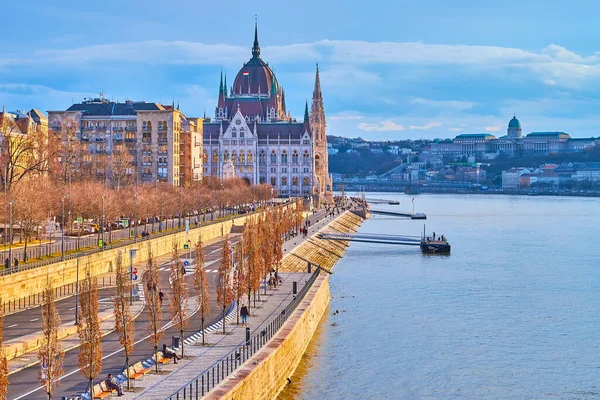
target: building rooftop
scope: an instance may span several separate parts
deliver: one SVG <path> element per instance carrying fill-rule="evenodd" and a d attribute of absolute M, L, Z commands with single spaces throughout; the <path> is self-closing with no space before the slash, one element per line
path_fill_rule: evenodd
<path fill-rule="evenodd" d="M 488 140 L 497 138 L 495 136 L 487 133 L 478 133 L 476 134 L 461 134 L 457 136 L 456 136 L 454 140 L 469 139 L 484 139 Z"/>
<path fill-rule="evenodd" d="M 99 102 L 84 102 L 72 105 L 65 111 L 80 111 L 87 115 L 103 116 L 106 115 L 136 115 L 136 111 L 142 111 L 165 110 L 163 106 L 157 103 L 153 103 L 128 101 L 124 103 L 119 103 L 103 101 Z"/>
<path fill-rule="evenodd" d="M 563 132 L 533 132 L 531 133 L 530 133 L 526 136 L 527 138 L 544 137 L 568 138 L 570 138 L 570 134 Z"/>

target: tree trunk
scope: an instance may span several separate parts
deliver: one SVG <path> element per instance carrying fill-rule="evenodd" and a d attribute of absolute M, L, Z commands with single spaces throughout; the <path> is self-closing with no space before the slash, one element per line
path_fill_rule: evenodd
<path fill-rule="evenodd" d="M 225 313 L 226 307 L 224 304 L 223 309 L 223 313 L 222 311 L 223 319 L 223 334 L 225 334 Z"/>
<path fill-rule="evenodd" d="M 155 364 L 155 371 L 158 375 L 158 346 L 156 345 L 154 345 Z"/>
<path fill-rule="evenodd" d="M 180 329 L 180 333 L 181 349 L 181 357 L 183 360 L 184 354 L 184 333 L 183 328 L 181 331 Z"/>
<path fill-rule="evenodd" d="M 90 398 L 94 399 L 93 386 L 93 378 L 91 378 L 90 377 L 89 382 Z"/>

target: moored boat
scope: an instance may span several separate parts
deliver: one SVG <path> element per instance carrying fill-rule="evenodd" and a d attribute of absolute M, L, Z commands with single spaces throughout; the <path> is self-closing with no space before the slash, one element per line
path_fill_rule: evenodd
<path fill-rule="evenodd" d="M 440 240 L 423 240 L 420 245 L 421 250 L 423 254 L 449 254 L 451 250 L 451 246 L 445 239 L 444 241 Z"/>

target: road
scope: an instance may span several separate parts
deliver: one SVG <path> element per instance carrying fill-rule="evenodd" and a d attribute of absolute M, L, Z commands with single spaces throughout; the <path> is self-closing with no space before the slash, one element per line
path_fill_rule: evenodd
<path fill-rule="evenodd" d="M 39 364 L 9 376 L 9 399 L 47 399 L 47 395 L 39 388 L 38 379 Z M 64 370 L 65 374 L 53 397 L 59 399 L 63 396 L 72 396 L 86 391 L 87 383 L 77 368 L 78 348 L 66 352 L 64 360 Z M 209 286 L 211 315 L 206 322 L 206 327 L 220 319 L 221 307 L 217 306 L 216 295 L 217 270 L 219 266 L 223 241 L 220 241 L 205 248 L 206 255 L 205 264 Z M 108 373 L 117 374 L 122 371 L 125 362 L 121 347 L 116 333 L 111 333 L 103 338 L 102 343 L 103 359 L 103 369 L 99 377 L 104 379 Z M 142 312 L 136 320 L 135 338 L 136 342 L 131 360 L 136 362 L 151 357 L 153 350 L 151 343 L 143 339 L 148 335 L 147 331 L 148 321 L 146 312 Z M 159 267 L 159 289 L 165 293 L 165 301 L 163 305 L 163 312 L 162 325 L 166 325 L 171 319 L 168 306 L 169 291 L 169 268 L 168 255 L 156 258 L 163 261 Z M 190 320 L 188 332 L 197 332 L 200 328 L 200 316 L 197 312 Z M 170 344 L 172 336 L 180 336 L 175 326 L 166 330 L 162 342 Z M 189 270 L 184 279 L 190 288 L 190 295 L 193 296 L 193 274 Z M 237 239 L 233 239 L 232 243 L 237 243 Z"/>
<path fill-rule="evenodd" d="M 42 311 L 41 307 L 36 307 L 31 309 L 25 310 L 14 314 L 6 315 L 4 325 L 4 341 L 18 338 L 41 330 L 41 319 Z M 70 321 L 74 323 L 75 319 L 75 306 L 76 300 L 74 296 L 56 302 L 56 307 L 63 324 Z M 113 307 L 110 297 L 113 295 L 114 289 L 109 288 L 99 290 L 99 310 L 100 312 Z"/>

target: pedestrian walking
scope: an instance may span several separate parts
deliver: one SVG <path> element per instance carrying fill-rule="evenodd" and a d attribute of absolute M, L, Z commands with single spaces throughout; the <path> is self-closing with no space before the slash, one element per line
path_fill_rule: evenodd
<path fill-rule="evenodd" d="M 7 269 L 7 271 L 10 267 L 10 259 L 8 258 L 6 258 L 5 263 L 5 269 Z"/>
<path fill-rule="evenodd" d="M 247 319 L 249 315 L 249 312 L 247 307 L 245 304 L 241 307 L 240 312 L 240 314 L 242 318 L 242 324 L 243 326 L 247 326 Z"/>
<path fill-rule="evenodd" d="M 17 258 L 14 258 L 14 265 L 15 269 L 18 269 L 18 266 L 19 262 Z"/>
<path fill-rule="evenodd" d="M 159 291 L 159 299 L 161 306 L 163 303 L 164 293 L 161 291 L 163 290 Z"/>

